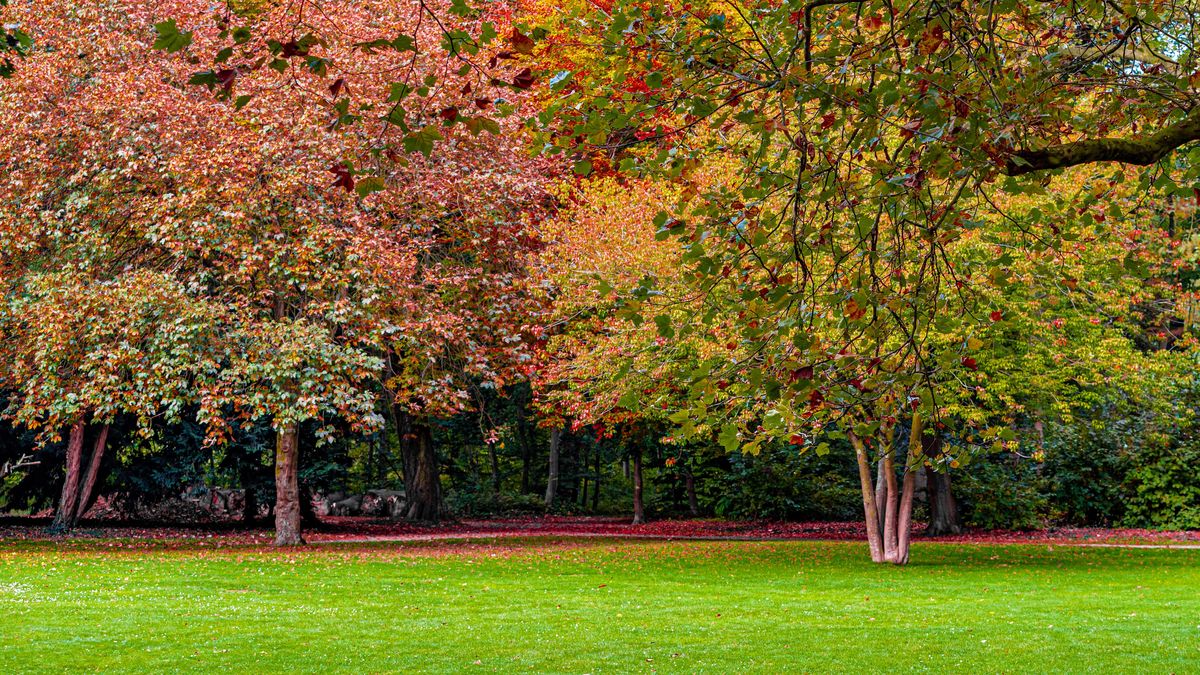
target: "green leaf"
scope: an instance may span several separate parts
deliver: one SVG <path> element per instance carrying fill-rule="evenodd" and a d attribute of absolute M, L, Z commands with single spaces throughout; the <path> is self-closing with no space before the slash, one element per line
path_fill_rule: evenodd
<path fill-rule="evenodd" d="M 665 338 L 669 338 L 674 337 L 675 332 L 671 324 L 671 320 L 670 315 L 662 315 L 654 316 L 654 321 L 657 327 L 659 335 Z"/>
<path fill-rule="evenodd" d="M 177 52 L 189 46 L 193 39 L 193 32 L 180 32 L 174 18 L 153 25 L 158 37 L 152 45 L 152 49 L 165 51 L 169 53 Z"/>
<path fill-rule="evenodd" d="M 386 187 L 385 181 L 379 177 L 372 176 L 360 179 L 355 183 L 355 189 L 359 196 L 364 198 L 375 192 L 383 191 Z"/>
<path fill-rule="evenodd" d="M 722 428 L 718 437 L 718 441 L 723 448 L 728 452 L 732 453 L 738 449 L 740 445 L 737 426 L 733 424 L 725 424 Z"/>
<path fill-rule="evenodd" d="M 405 34 L 400 34 L 391 42 L 392 48 L 399 52 L 409 51 L 416 52 L 416 47 L 413 37 Z"/>

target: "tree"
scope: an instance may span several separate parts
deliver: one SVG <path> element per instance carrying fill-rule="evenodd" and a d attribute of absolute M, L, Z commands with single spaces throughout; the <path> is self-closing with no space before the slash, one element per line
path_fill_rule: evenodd
<path fill-rule="evenodd" d="M 1190 163 L 1171 173 L 1156 164 L 1170 149 L 1194 140 L 1188 111 L 1195 92 L 1186 77 L 1194 46 L 1174 28 L 1191 25 L 1195 14 L 1187 3 L 1122 9 L 1105 2 L 950 7 L 916 0 L 906 4 L 864 2 L 746 3 L 719 9 L 671 3 L 618 3 L 603 11 L 577 8 L 568 60 L 547 65 L 570 71 L 541 121 L 548 145 L 578 157 L 585 174 L 599 156 L 627 171 L 675 180 L 684 185 L 679 203 L 659 217 L 663 234 L 684 242 L 684 280 L 720 308 L 689 334 L 701 337 L 724 320 L 739 328 L 740 353 L 757 355 L 692 378 L 690 418 L 720 425 L 731 443 L 752 446 L 761 437 L 803 437 L 838 427 L 857 436 L 860 457 L 870 448 L 867 436 L 893 427 L 897 409 L 915 405 L 923 421 L 938 421 L 937 382 L 978 366 L 965 341 L 930 343 L 988 323 L 987 282 L 1005 278 L 1005 266 L 992 259 L 953 260 L 951 251 L 963 237 L 1032 232 L 1020 245 L 1042 251 L 1063 237 L 1055 217 L 1071 207 L 1080 226 L 1121 219 L 1124 203 L 1103 186 L 1130 176 L 1096 163 L 1110 161 L 1152 165 L 1133 177 L 1141 188 L 1180 192 L 1195 172 Z M 1053 199 L 1056 209 L 1033 209 L 1013 220 L 995 207 L 997 193 L 1039 193 L 1040 180 L 1017 177 L 1072 166 L 1085 190 Z M 732 158 L 742 170 L 725 182 L 695 177 Z M 901 535 L 886 533 L 878 556 L 903 561 L 886 550 Z M 870 511 L 873 482 L 863 477 L 864 505 Z M 909 461 L 917 459 L 919 442 L 909 444 Z M 551 34 L 560 18 L 543 22 Z"/>

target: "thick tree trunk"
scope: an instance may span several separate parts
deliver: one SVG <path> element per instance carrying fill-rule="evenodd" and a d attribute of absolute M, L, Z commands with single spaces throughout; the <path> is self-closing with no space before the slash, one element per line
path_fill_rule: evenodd
<path fill-rule="evenodd" d="M 641 448 L 637 447 L 633 453 L 633 509 L 634 511 L 632 524 L 636 525 L 644 523 L 645 519 L 643 495 L 643 453 Z"/>
<path fill-rule="evenodd" d="M 86 428 L 85 422 L 81 419 L 71 427 L 68 443 L 65 469 L 66 473 L 65 480 L 58 507 L 50 529 L 55 532 L 67 532 L 75 525 L 79 491 L 80 477 L 83 460 L 84 433 Z"/>
<path fill-rule="evenodd" d="M 78 522 L 94 503 L 96 498 L 95 487 L 106 448 L 110 428 L 110 424 L 104 424 L 94 442 L 93 448 L 86 473 L 83 478 L 81 484 L 75 512 L 75 522 Z"/>
<path fill-rule="evenodd" d="M 852 433 L 850 439 L 855 452 L 860 480 L 869 549 L 872 562 L 882 562 L 884 554 L 880 524 L 880 515 L 877 507 L 874 488 L 872 484 L 871 468 L 866 446 L 862 440 Z"/>
<path fill-rule="evenodd" d="M 290 424 L 277 431 L 275 466 L 276 500 L 275 506 L 276 546 L 288 546 L 305 544 L 301 534 L 302 519 L 299 489 L 298 461 L 299 457 L 298 430 L 295 424 Z"/>
<path fill-rule="evenodd" d="M 557 496 L 559 477 L 559 462 L 561 445 L 563 430 L 557 428 L 551 431 L 548 465 L 549 463 L 547 486 L 545 496 L 545 504 L 547 509 L 553 507 Z"/>
<path fill-rule="evenodd" d="M 406 516 L 408 520 L 416 522 L 438 522 L 442 516 L 442 500 L 439 465 L 433 443 L 431 428 L 426 424 L 418 422 L 407 416 L 405 425 L 407 432 L 401 442 L 404 465 L 406 496 L 408 506 Z"/>
<path fill-rule="evenodd" d="M 689 513 L 691 517 L 698 517 L 700 513 L 695 487 L 695 476 L 689 468 L 685 473 L 685 487 L 688 501 Z"/>
<path fill-rule="evenodd" d="M 931 536 L 936 536 L 962 533 L 962 528 L 959 519 L 957 506 L 951 490 L 951 479 L 950 474 L 926 469 L 926 485 L 930 514 L 930 522 L 924 534 Z"/>

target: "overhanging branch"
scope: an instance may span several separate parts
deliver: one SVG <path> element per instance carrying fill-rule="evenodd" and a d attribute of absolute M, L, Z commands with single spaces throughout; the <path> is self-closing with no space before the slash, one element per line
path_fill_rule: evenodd
<path fill-rule="evenodd" d="M 1018 176 L 1039 171 L 1064 168 L 1085 164 L 1103 162 L 1116 162 L 1144 166 L 1156 163 L 1174 150 L 1188 143 L 1200 140 L 1200 109 L 1177 122 L 1141 139 L 1100 138 L 1055 145 L 1037 150 L 1025 150 L 1014 153 L 1005 164 L 1004 173 L 1010 176 Z"/>

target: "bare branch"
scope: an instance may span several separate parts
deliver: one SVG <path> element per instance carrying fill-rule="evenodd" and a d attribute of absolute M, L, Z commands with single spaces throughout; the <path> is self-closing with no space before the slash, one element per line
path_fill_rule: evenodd
<path fill-rule="evenodd" d="M 23 455 L 14 462 L 7 462 L 0 466 L 0 479 L 4 479 L 9 475 L 22 468 L 39 464 L 41 462 L 32 461 L 32 455 Z"/>

